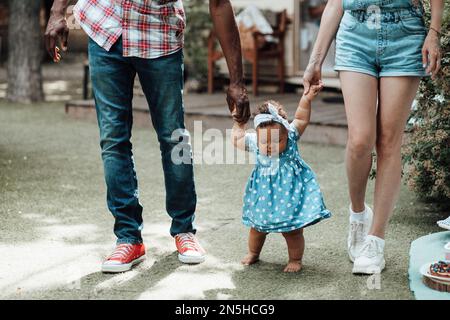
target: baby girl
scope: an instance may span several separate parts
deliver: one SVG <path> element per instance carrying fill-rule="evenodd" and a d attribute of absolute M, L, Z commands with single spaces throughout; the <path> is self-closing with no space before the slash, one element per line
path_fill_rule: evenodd
<path fill-rule="evenodd" d="M 268 233 L 282 233 L 287 243 L 289 262 L 283 271 L 288 272 L 296 272 L 301 269 L 304 246 L 303 228 L 310 226 L 325 218 L 329 218 L 332 214 L 326 209 L 320 189 L 313 171 L 300 155 L 296 143 L 309 123 L 311 110 L 311 102 L 322 88 L 323 84 L 318 85 L 312 86 L 308 94 L 302 96 L 295 114 L 295 118 L 290 124 L 287 120 L 286 112 L 280 104 L 274 101 L 268 101 L 262 104 L 255 113 L 254 122 L 256 133 L 246 132 L 245 125 L 235 122 L 232 131 L 232 142 L 236 148 L 255 153 L 256 163 L 247 183 L 243 200 L 243 223 L 250 228 L 248 247 L 248 255 L 241 261 L 245 265 L 250 265 L 257 262 Z"/>

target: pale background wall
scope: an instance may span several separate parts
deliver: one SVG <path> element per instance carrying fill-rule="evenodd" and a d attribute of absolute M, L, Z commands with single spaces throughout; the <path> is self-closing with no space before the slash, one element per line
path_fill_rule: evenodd
<path fill-rule="evenodd" d="M 294 33 L 295 9 L 296 4 L 307 0 L 231 0 L 234 7 L 244 7 L 250 4 L 256 5 L 258 8 L 267 9 L 274 11 L 279 11 L 286 9 L 291 20 L 286 36 L 285 45 L 286 81 L 297 84 L 302 83 L 302 75 L 297 73 L 299 71 L 294 69 L 294 37 L 300 35 Z M 341 88 L 337 77 L 337 73 L 332 70 L 332 67 L 334 59 L 334 45 L 331 46 L 327 59 L 330 60 L 326 69 L 323 70 L 323 75 L 326 79 L 325 83 L 327 87 Z M 275 63 L 266 62 L 265 64 L 261 66 L 261 73 L 275 74 Z M 250 74 L 247 65 L 246 72 L 247 78 Z M 310 58 L 303 56 L 302 59 L 307 61 Z M 226 66 L 224 70 L 226 71 Z"/>
<path fill-rule="evenodd" d="M 250 4 L 253 4 L 263 9 L 268 9 L 276 11 L 280 11 L 284 9 L 287 9 L 289 13 L 293 14 L 294 10 L 294 0 L 231 0 L 233 5 L 233 6 L 240 7 L 244 7 Z"/>

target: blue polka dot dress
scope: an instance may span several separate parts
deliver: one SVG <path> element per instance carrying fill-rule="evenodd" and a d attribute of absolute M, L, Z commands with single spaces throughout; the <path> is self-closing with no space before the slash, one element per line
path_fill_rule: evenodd
<path fill-rule="evenodd" d="M 287 232 L 309 226 L 331 216 L 330 211 L 326 209 L 321 191 L 314 173 L 306 162 L 300 156 L 297 145 L 297 141 L 300 137 L 295 126 L 291 124 L 292 131 L 289 131 L 286 149 L 276 157 L 272 157 L 261 154 L 258 149 L 256 133 L 246 133 L 245 138 L 246 149 L 250 152 L 254 152 L 256 156 L 256 163 L 247 183 L 243 200 L 243 215 L 242 220 L 245 225 L 261 232 Z"/>

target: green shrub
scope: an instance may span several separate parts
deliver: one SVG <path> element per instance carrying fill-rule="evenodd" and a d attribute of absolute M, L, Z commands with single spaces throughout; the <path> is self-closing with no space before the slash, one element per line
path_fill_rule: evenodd
<path fill-rule="evenodd" d="M 450 25 L 450 5 L 447 1 L 445 5 L 441 39 L 442 55 L 442 68 L 435 81 L 430 78 L 424 78 L 420 85 L 417 97 L 417 105 L 411 116 L 410 123 L 410 136 L 403 152 L 404 170 L 407 184 L 421 197 L 436 200 L 447 203 L 450 201 L 450 86 L 450 36 L 448 32 Z M 429 3 L 424 3 L 426 11 L 425 20 L 428 27 L 430 19 L 430 10 Z"/>
<path fill-rule="evenodd" d="M 205 88 L 207 79 L 207 53 L 208 55 L 207 41 L 209 33 L 212 28 L 212 22 L 209 13 L 208 1 L 204 0 L 185 0 L 184 4 L 187 20 L 187 24 L 185 32 L 185 47 L 184 45 L 185 62 L 188 78 L 198 80 Z"/>

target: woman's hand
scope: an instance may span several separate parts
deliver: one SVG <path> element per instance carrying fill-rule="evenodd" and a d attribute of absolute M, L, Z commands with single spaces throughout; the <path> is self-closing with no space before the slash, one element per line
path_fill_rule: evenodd
<path fill-rule="evenodd" d="M 430 29 L 424 43 L 422 50 L 422 57 L 424 69 L 426 66 L 426 72 L 431 73 L 432 79 L 435 79 L 436 75 L 440 69 L 441 65 L 441 60 L 440 39 L 438 33 L 434 30 Z"/>
<path fill-rule="evenodd" d="M 321 81 L 320 79 L 318 84 L 312 84 L 310 85 L 310 89 L 308 94 L 303 93 L 305 94 L 303 96 L 310 102 L 316 97 L 323 88 L 324 86 L 322 79 Z"/>
<path fill-rule="evenodd" d="M 319 85 L 321 82 L 321 65 L 315 62 L 310 62 L 307 67 L 303 76 L 304 95 L 308 95 L 311 85 Z"/>

